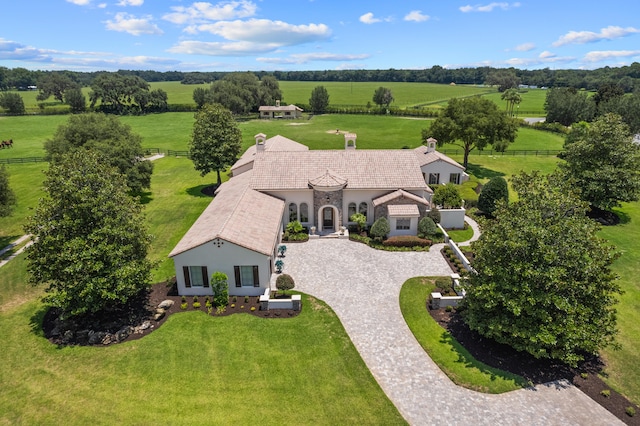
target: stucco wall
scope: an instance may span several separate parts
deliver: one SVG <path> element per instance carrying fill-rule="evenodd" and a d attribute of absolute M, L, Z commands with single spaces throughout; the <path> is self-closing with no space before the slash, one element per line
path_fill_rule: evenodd
<path fill-rule="evenodd" d="M 206 266 L 208 270 L 209 280 L 214 272 L 219 271 L 227 274 L 229 286 L 229 295 L 242 295 L 257 296 L 264 293 L 264 289 L 270 286 L 271 270 L 271 257 L 244 248 L 226 241 L 219 245 L 215 242 L 211 242 L 182 253 L 173 257 L 179 295 L 205 295 L 212 294 L 211 288 L 199 287 L 185 288 L 183 266 Z M 258 266 L 260 287 L 236 287 L 234 268 L 236 266 Z"/>
<path fill-rule="evenodd" d="M 455 166 L 444 161 L 436 161 L 421 167 L 421 171 L 425 176 L 425 181 L 428 185 L 429 181 L 429 173 L 440 173 L 440 184 L 444 184 L 449 183 L 450 173 L 460 173 L 460 183 L 462 183 L 467 177 L 462 169 Z"/>
<path fill-rule="evenodd" d="M 396 230 L 396 223 L 397 217 L 389 217 L 389 221 L 390 227 L 389 237 L 403 235 L 413 235 L 413 236 L 417 235 L 417 227 L 419 219 L 418 217 L 410 217 L 410 229 L 406 230 Z"/>
<path fill-rule="evenodd" d="M 467 211 L 463 208 L 459 209 L 440 209 L 440 224 L 443 228 L 450 229 L 460 229 L 464 228 L 464 218 Z"/>

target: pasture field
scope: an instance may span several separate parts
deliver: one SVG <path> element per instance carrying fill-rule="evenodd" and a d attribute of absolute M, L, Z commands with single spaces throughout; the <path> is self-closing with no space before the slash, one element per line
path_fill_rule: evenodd
<path fill-rule="evenodd" d="M 531 117 L 542 117 L 546 116 L 546 112 L 544 106 L 548 90 L 538 89 L 527 89 L 519 91 L 522 100 L 518 107 L 515 108 L 518 118 Z M 501 99 L 502 94 L 496 91 L 483 96 L 492 101 L 498 105 L 501 110 L 506 110 L 507 102 Z"/>
<path fill-rule="evenodd" d="M 41 315 L 42 306 L 33 300 L 41 290 L 25 284 L 26 264 L 22 255 L 0 270 L 0 333 L 11 354 L 6 369 L 0 365 L 0 387 L 17 390 L 0 395 L 0 414 L 38 416 L 31 423 L 53 423 L 65 416 L 78 414 L 78 419 L 86 418 L 73 407 L 60 407 L 59 398 L 76 385 L 87 392 L 87 386 L 96 386 L 98 395 L 106 395 L 115 407 L 135 416 L 144 416 L 144 405 L 136 408 L 110 394 L 117 387 L 134 399 L 141 398 L 135 389 L 150 388 L 152 408 L 157 412 L 183 407 L 186 421 L 176 420 L 178 424 L 201 418 L 192 402 L 171 393 L 165 395 L 154 378 L 151 383 L 137 373 L 137 369 L 159 375 L 166 371 L 172 378 L 175 370 L 181 373 L 175 380 L 194 393 L 205 388 L 202 394 L 213 400 L 228 392 L 232 400 L 238 396 L 228 383 L 236 381 L 218 370 L 214 385 L 204 385 L 197 372 L 205 369 L 186 369 L 178 360 L 191 356 L 180 352 L 171 338 L 159 334 L 154 344 L 136 343 L 116 349 L 73 348 L 53 349 L 31 329 L 29 322 Z M 156 162 L 151 191 L 143 195 L 150 232 L 155 236 L 150 257 L 161 263 L 153 275 L 156 282 L 173 275 L 173 267 L 166 255 L 210 201 L 198 191 L 215 180 L 215 175 L 200 177 L 189 160 L 182 158 L 166 158 Z M 252 120 L 240 123 L 245 148 L 254 143 L 253 135 L 262 132 L 270 136 L 279 134 L 307 144 L 313 149 L 343 149 L 344 137 L 335 133 L 335 128 L 358 133 L 358 149 L 417 147 L 420 142 L 420 130 L 431 121 L 381 116 L 322 115 L 296 122 Z M 622 255 L 614 266 L 625 292 L 618 307 L 621 351 L 605 350 L 607 382 L 636 403 L 640 402 L 640 377 L 635 373 L 640 356 L 640 340 L 636 325 L 640 320 L 639 286 L 635 279 L 640 261 L 640 249 L 636 243 L 640 235 L 640 203 L 631 203 L 618 210 L 624 220 L 619 226 L 604 228 L 600 233 L 621 249 Z M 18 197 L 18 205 L 12 217 L 0 219 L 0 243 L 5 243 L 22 234 L 22 226 L 42 194 L 41 184 L 46 163 L 7 164 L 11 184 Z M 143 146 L 177 150 L 186 149 L 193 120 L 193 113 L 163 114 L 121 118 L 143 136 Z M 0 158 L 43 155 L 42 144 L 67 117 L 61 116 L 0 117 L 0 137 L 4 137 L 6 128 L 15 134 L 16 148 L 0 150 Z M 484 182 L 496 175 L 510 177 L 521 170 L 551 172 L 559 160 L 552 156 L 472 155 L 468 170 L 473 180 Z M 216 350 L 196 339 L 208 335 L 211 318 L 184 321 L 178 316 L 173 323 L 185 335 L 178 340 L 183 347 L 199 347 L 208 353 Z M 562 136 L 521 127 L 512 149 L 561 149 Z M 296 399 L 296 387 L 267 388 L 270 371 L 254 370 L 249 368 L 258 378 L 236 382 L 247 391 L 256 382 L 259 389 L 270 394 L 269 406 L 278 406 L 273 401 Z M 242 339 L 245 328 L 235 328 L 241 331 L 227 343 L 237 350 L 237 359 L 247 359 L 243 350 L 255 344 L 267 347 L 266 352 L 275 351 L 269 342 Z M 169 359 L 159 358 L 168 368 L 138 358 L 153 351 L 152 347 L 172 347 Z M 117 363 L 122 374 L 111 380 L 101 364 L 104 353 L 113 358 L 105 364 L 111 369 Z M 300 369 L 292 373 L 291 383 L 302 383 L 312 367 L 306 364 L 307 371 Z M 86 363 L 84 384 L 80 383 L 81 374 L 70 374 L 71 365 Z M 88 403 L 80 391 L 74 392 L 71 400 L 77 407 Z M 321 390 L 314 398 L 331 407 L 341 402 L 328 400 Z M 328 382 L 332 380 L 334 370 L 319 370 L 318 374 Z M 229 410 L 220 411 L 231 418 L 241 410 L 232 404 Z M 54 382 L 60 378 L 61 387 L 44 387 L 40 382 Z M 89 404 L 86 412 L 102 412 L 103 408 Z M 325 362 L 341 364 L 341 354 Z M 24 358 L 35 359 L 45 360 L 36 366 Z M 33 352 L 35 356 L 15 358 L 26 351 Z M 36 397 L 32 405 L 27 401 L 31 391 Z M 461 162 L 462 154 L 451 154 L 454 159 Z M 0 415 L 0 422 L 16 419 Z M 34 380 L 25 380 L 26 374 L 35 374 Z M 327 333 L 344 333 L 329 327 Z M 315 383 L 323 390 L 330 385 Z M 178 404 L 168 405 L 174 396 Z M 39 413 L 42 406 L 53 407 Z M 191 381 L 199 384 L 198 388 L 191 387 Z M 20 403 L 12 407 L 10 400 Z"/>

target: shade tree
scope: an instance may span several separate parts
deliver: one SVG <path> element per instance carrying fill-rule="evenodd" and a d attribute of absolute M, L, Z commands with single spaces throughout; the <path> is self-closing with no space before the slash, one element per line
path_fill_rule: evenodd
<path fill-rule="evenodd" d="M 4 165 L 0 165 L 0 217 L 9 216 L 12 212 L 13 208 L 16 204 L 16 198 L 14 192 L 10 186 L 9 181 L 9 175 Z"/>
<path fill-rule="evenodd" d="M 310 106 L 313 113 L 325 113 L 329 105 L 329 94 L 327 90 L 324 86 L 317 86 L 312 90 L 309 102 Z"/>

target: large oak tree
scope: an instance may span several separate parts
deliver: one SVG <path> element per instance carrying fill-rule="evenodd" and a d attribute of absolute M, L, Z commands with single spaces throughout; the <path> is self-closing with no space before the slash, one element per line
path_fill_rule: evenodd
<path fill-rule="evenodd" d="M 511 346 L 517 350 L 527 352 L 538 358 L 552 358 L 574 365 L 585 357 L 612 343 L 617 332 L 615 306 L 620 289 L 610 265 L 618 255 L 614 248 L 597 236 L 599 225 L 584 215 L 589 206 L 581 200 L 571 184 L 560 173 L 544 177 L 535 172 L 529 175 L 523 173 L 513 178 L 512 183 L 519 199 L 509 204 L 500 204 L 494 214 L 495 220 L 487 223 L 480 238 L 474 245 L 475 257 L 473 266 L 477 273 L 469 273 L 463 316 L 469 327 L 486 337 Z"/>
<path fill-rule="evenodd" d="M 35 285 L 45 285 L 45 302 L 62 310 L 65 316 L 74 316 L 118 309 L 148 286 L 152 264 L 147 258 L 150 240 L 141 211 L 143 207 L 128 195 L 125 178 L 114 168 L 108 165 L 103 156 L 96 151 L 78 150 L 63 156 L 47 170 L 44 185 L 46 195 L 40 202 L 24 231 L 33 235 L 34 244 L 29 248 L 27 257 L 30 282 Z"/>
<path fill-rule="evenodd" d="M 429 129 L 422 129 L 423 144 L 430 137 L 436 138 L 439 146 L 447 143 L 459 145 L 464 151 L 463 166 L 467 167 L 469 153 L 475 149 L 483 149 L 490 144 L 495 151 L 504 151 L 510 143 L 514 141 L 517 133 L 517 123 L 502 111 L 500 111 L 495 103 L 482 97 L 460 98 L 451 99 L 446 107 L 433 123 Z"/>

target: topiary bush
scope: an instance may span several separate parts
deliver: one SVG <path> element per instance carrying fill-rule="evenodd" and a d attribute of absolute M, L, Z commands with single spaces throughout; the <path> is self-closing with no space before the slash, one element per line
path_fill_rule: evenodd
<path fill-rule="evenodd" d="M 500 200 L 504 200 L 504 202 L 508 203 L 509 197 L 508 186 L 506 180 L 500 176 L 495 176 L 485 185 L 484 185 L 478 199 L 477 207 L 483 212 L 488 215 L 492 215 L 496 209 Z"/>
<path fill-rule="evenodd" d="M 390 226 L 388 221 L 385 217 L 381 217 L 375 221 L 370 230 L 369 233 L 376 241 L 383 241 L 390 232 Z"/>
<path fill-rule="evenodd" d="M 418 235 L 423 237 L 428 237 L 433 236 L 437 234 L 439 230 L 435 222 L 431 217 L 426 216 L 419 220 L 418 227 Z"/>
<path fill-rule="evenodd" d="M 284 293 L 288 290 L 290 290 L 294 288 L 295 287 L 295 283 L 293 279 L 290 275 L 286 274 L 282 274 L 277 277 L 276 282 L 276 288 Z"/>

